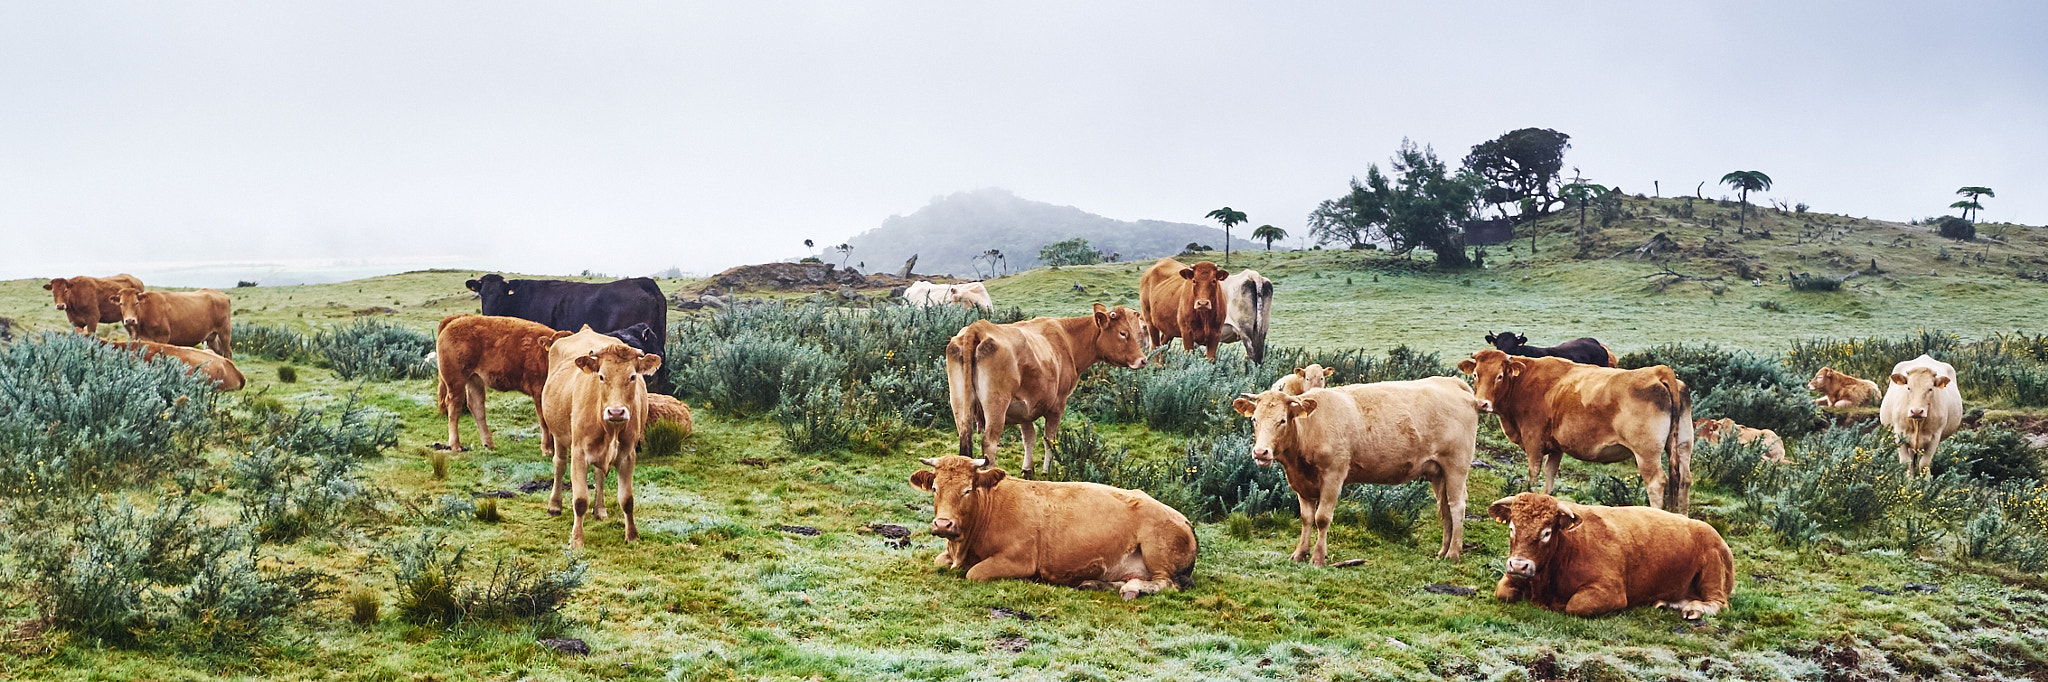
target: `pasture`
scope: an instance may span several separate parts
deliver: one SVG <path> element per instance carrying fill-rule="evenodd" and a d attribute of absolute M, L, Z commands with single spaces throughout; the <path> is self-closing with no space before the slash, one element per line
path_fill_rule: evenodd
<path fill-rule="evenodd" d="M 1162 482 L 1161 501 L 1198 506 L 1221 493 L 1234 503 L 1193 515 L 1201 548 L 1192 589 L 1135 599 L 1013 581 L 976 584 L 932 565 L 931 496 L 905 484 L 918 459 L 954 451 L 950 418 L 912 404 L 933 390 L 929 369 L 880 363 L 829 401 L 784 393 L 785 411 L 741 414 L 688 393 L 698 428 L 673 454 L 644 453 L 636 474 L 642 540 L 625 545 L 618 518 L 590 523 L 583 581 L 554 614 L 423 621 L 400 614 L 402 545 L 426 537 L 469 554 L 451 578 L 490 584 L 493 562 L 515 554 L 544 567 L 565 566 L 569 520 L 545 515 L 546 491 L 519 494 L 520 485 L 548 477 L 529 401 L 512 393 L 490 396 L 498 450 L 448 454 L 439 478 L 430 445 L 446 438 L 431 379 L 347 380 L 315 359 L 258 359 L 236 342 L 248 389 L 218 398 L 183 470 L 204 520 L 226 528 L 243 519 L 234 468 L 266 416 L 360 404 L 395 426 L 394 438 L 355 469 L 369 490 L 330 525 L 254 548 L 260 571 L 316 570 L 319 594 L 245 632 L 137 620 L 112 637 L 42 622 L 47 593 L 31 581 L 24 538 L 56 530 L 26 525 L 36 495 L 12 493 L 0 566 L 0 679 L 684 679 L 1510 679 L 1541 680 L 2025 678 L 2048 669 L 2048 581 L 2021 560 L 1968 555 L 1973 509 L 1894 501 L 1879 519 L 1813 518 L 1805 534 L 1773 525 L 1772 506 L 1748 498 L 1773 486 L 1731 453 L 1714 480 L 1702 472 L 1694 512 L 1719 527 L 1735 552 L 1737 579 L 1731 608 L 1698 624 L 1654 608 L 1585 620 L 1490 598 L 1506 548 L 1506 527 L 1483 518 L 1486 504 L 1525 483 L 1522 457 L 1485 418 L 1463 559 L 1438 561 L 1433 514 L 1413 512 L 1412 486 L 1348 494 L 1330 534 L 1331 560 L 1362 563 L 1325 570 L 1287 561 L 1296 532 L 1292 495 L 1243 461 L 1242 418 L 1214 415 L 1215 404 L 1290 367 L 1250 368 L 1229 345 L 1216 372 L 1181 353 L 1147 370 L 1097 369 L 1076 397 L 1055 477 Z M 1279 285 L 1271 346 L 1323 353 L 1361 348 L 1375 363 L 1402 344 L 1435 359 L 1384 361 L 1389 374 L 1439 371 L 1479 347 L 1484 332 L 1515 329 L 1540 344 L 1593 334 L 1625 356 L 1672 342 L 1713 343 L 1775 359 L 1810 338 L 1903 337 L 1937 329 L 1970 341 L 2043 328 L 2048 288 L 1990 267 L 1938 259 L 1931 236 L 1884 251 L 1907 227 L 1884 223 L 1844 243 L 1751 246 L 1778 273 L 1837 248 L 1844 263 L 1883 253 L 1894 276 L 1858 278 L 1844 292 L 1792 292 L 1784 283 L 1728 281 L 1722 293 L 1689 281 L 1658 292 L 1641 278 L 1661 267 L 1650 261 L 1569 258 L 1578 237 L 1563 233 L 1538 240 L 1542 260 L 1524 268 L 1496 249 L 1491 269 L 1437 274 L 1372 251 L 1236 253 Z M 462 271 L 410 273 L 330 285 L 233 289 L 236 320 L 311 333 L 373 318 L 429 334 L 442 315 L 476 310 Z M 1135 304 L 1138 263 L 1025 272 L 988 283 L 999 309 L 1076 316 L 1091 302 Z M 1879 436 L 1820 430 L 1790 445 L 1796 462 L 1840 451 L 1839 474 L 1892 461 Z M 748 321 L 671 311 L 672 351 L 725 344 L 739 354 Z M 37 281 L 0 282 L 0 315 L 15 319 L 17 334 L 63 327 Z M 45 499 L 125 501 L 148 508 L 180 487 L 162 470 L 88 491 L 39 492 Z M 1634 472 L 1565 460 L 1561 495 L 1589 501 L 1627 497 Z M 1186 420 L 1150 414 L 1146 371 L 1218 394 L 1192 397 Z M 2019 390 L 1971 401 L 2021 429 L 2039 422 L 2039 404 Z M 1695 246 L 1705 228 L 1644 219 L 1602 233 L 1617 244 L 1661 228 Z M 1227 471 L 1268 487 L 1263 502 L 1199 487 Z M 536 640 L 568 637 L 588 642 L 589 656 L 556 653 Z M 707 371 L 704 357 L 669 357 L 682 383 Z M 2039 235 L 2014 235 L 2011 258 L 2039 258 Z M 350 622 L 356 600 L 380 605 L 374 620 Z M 1708 273 L 1709 259 L 1679 259 L 1674 268 Z M 995 465 L 1016 469 L 1014 434 Z M 817 412 L 863 414 L 848 425 Z M 825 428 L 844 435 L 792 443 Z M 500 520 L 476 518 L 488 499 Z M 696 281 L 662 280 L 669 293 Z"/>

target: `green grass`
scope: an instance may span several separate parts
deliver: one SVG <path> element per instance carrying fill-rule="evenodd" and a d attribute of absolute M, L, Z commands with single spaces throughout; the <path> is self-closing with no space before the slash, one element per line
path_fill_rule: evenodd
<path fill-rule="evenodd" d="M 1733 608 L 1699 629 L 1666 610 L 1643 609 L 1583 620 L 1489 597 L 1505 549 L 1506 527 L 1479 518 L 1521 457 L 1494 452 L 1472 482 L 1467 538 L 1478 547 L 1456 562 L 1433 559 L 1438 529 L 1428 515 L 1409 540 L 1391 541 L 1344 522 L 1331 530 L 1331 560 L 1366 559 L 1364 566 L 1323 570 L 1288 561 L 1297 528 L 1291 518 L 1234 539 L 1222 523 L 1199 525 L 1201 553 L 1192 590 L 1134 600 L 1016 581 L 975 584 L 930 563 L 941 542 L 926 534 L 931 498 L 904 483 L 917 459 L 952 451 L 951 431 L 928 430 L 884 448 L 816 456 L 791 453 L 771 422 L 696 411 L 696 430 L 676 456 L 644 458 L 637 474 L 642 541 L 626 546 L 618 518 L 589 525 L 590 584 L 565 607 L 561 623 L 538 629 L 513 625 L 416 628 L 393 617 L 391 568 L 376 551 L 424 522 L 404 515 L 263 550 L 337 575 L 336 593 L 234 651 L 106 648 L 53 631 L 0 645 L 0 679 L 929 679 L 1489 679 L 1556 653 L 1563 671 L 1588 679 L 1818 679 L 1815 648 L 1851 641 L 1873 655 L 1881 648 L 1901 675 L 1978 668 L 2040 671 L 2048 655 L 2048 598 L 2041 579 L 1987 566 L 1853 548 L 1783 551 L 1766 534 L 1730 535 L 1739 574 Z M 1657 294 L 1636 279 L 1657 267 L 1640 261 L 1559 259 L 1522 269 L 1496 247 L 1491 270 L 1449 274 L 1411 271 L 1380 254 L 1332 251 L 1236 255 L 1280 284 L 1272 344 L 1383 350 L 1401 342 L 1454 357 L 1477 348 L 1485 330 L 1521 330 L 1540 343 L 1593 334 L 1622 352 L 1669 341 L 1703 341 L 1778 353 L 1797 337 L 1898 334 L 1930 327 L 1979 336 L 2044 319 L 2048 295 L 1989 266 L 1941 267 L 1942 275 L 1853 280 L 1842 294 L 1794 294 L 1782 283 L 1732 286 L 1718 296 L 1691 282 Z M 447 437 L 429 379 L 357 385 L 301 364 L 297 384 L 275 382 L 277 363 L 242 357 L 248 397 L 267 394 L 290 406 L 336 404 L 359 385 L 368 401 L 403 418 L 400 446 L 365 466 L 369 477 L 402 500 L 512 487 L 547 474 L 529 401 L 513 394 L 490 397 L 499 449 L 450 455 L 447 480 L 434 480 L 423 447 Z M 348 322 L 362 308 L 426 331 L 444 314 L 475 311 L 461 272 L 418 272 L 340 284 L 231 290 L 239 320 L 304 327 Z M 990 283 L 998 303 L 1038 314 L 1076 314 L 1094 301 L 1135 303 L 1136 265 L 1112 264 L 1016 274 Z M 567 544 L 568 519 L 545 515 L 546 492 L 498 500 L 503 523 L 459 523 L 452 536 L 486 557 L 511 549 L 552 560 Z M 64 325 L 36 281 L 0 282 L 0 314 L 43 330 Z M 1127 425 L 1098 425 L 1107 443 L 1150 457 L 1176 457 L 1186 438 Z M 18 586 L 0 585 L 0 638 L 34 613 Z M 380 622 L 353 626 L 344 596 L 361 587 L 384 597 Z M 563 657 L 533 642 L 555 634 L 588 640 L 590 658 Z M 897 523 L 917 531 L 906 550 L 862 530 L 869 523 Z M 1737 503 L 1721 493 L 1701 491 L 1696 513 L 1714 520 Z M 1906 581 L 1940 584 L 1940 594 L 1874 595 L 1863 584 L 1895 589 Z M 1591 472 L 1630 473 L 1570 460 L 1560 484 L 1581 487 Z M 1778 273 L 1809 246 L 1764 243 Z M 1576 252 L 1569 234 L 1539 241 L 1545 259 Z M 1648 224 L 1603 232 L 1618 245 L 1646 239 Z M 1437 582 L 1478 588 L 1474 597 L 1436 595 L 1421 589 Z M 1682 272 L 1713 273 L 1708 260 L 1674 262 Z M 819 527 L 817 538 L 778 531 L 780 524 Z M 1690 247 L 1705 228 L 1678 228 L 1673 235 Z M 995 607 L 1031 614 L 1034 620 L 990 617 Z M 2038 256 L 2038 238 L 2023 230 L 2019 241 Z M 1763 299 L 1781 302 L 1784 314 L 1755 308 Z M 1932 252 L 1936 240 L 1922 237 L 1912 248 Z"/>

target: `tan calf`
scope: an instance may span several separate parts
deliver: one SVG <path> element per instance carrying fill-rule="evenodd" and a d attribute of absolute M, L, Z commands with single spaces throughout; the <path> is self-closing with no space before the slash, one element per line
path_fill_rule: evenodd
<path fill-rule="evenodd" d="M 1762 440 L 1765 448 L 1763 459 L 1781 464 L 1786 462 L 1786 452 L 1781 438 L 1773 430 L 1752 428 L 1739 425 L 1729 418 L 1715 420 L 1702 418 L 1694 422 L 1695 436 L 1710 443 L 1719 443 L 1726 433 L 1736 433 L 1740 443 L 1749 444 Z"/>
<path fill-rule="evenodd" d="M 192 371 L 206 375 L 213 380 L 217 388 L 224 391 L 238 391 L 246 385 L 246 379 L 232 361 L 207 350 L 142 341 L 124 342 L 110 342 L 111 345 L 136 352 L 145 360 L 161 356 L 174 358 L 193 367 Z"/>
<path fill-rule="evenodd" d="M 1269 390 L 1281 392 L 1290 395 L 1300 395 L 1308 390 L 1325 387 L 1328 378 L 1334 375 L 1334 369 L 1325 368 L 1316 363 L 1298 369 L 1292 374 L 1283 375 L 1273 383 Z"/>
<path fill-rule="evenodd" d="M 516 391 L 530 397 L 541 424 L 544 453 L 553 451 L 542 409 L 543 390 L 549 374 L 548 347 L 555 339 L 568 336 L 571 332 L 559 332 L 538 323 L 511 317 L 459 314 L 446 317 L 438 324 L 435 354 L 439 378 L 436 406 L 448 417 L 448 449 L 462 451 L 458 426 L 460 416 L 466 409 L 475 424 L 485 448 L 495 449 L 493 434 L 487 425 L 486 390 Z"/>
<path fill-rule="evenodd" d="M 625 540 L 637 540 L 632 481 L 632 472 L 647 416 L 646 378 L 661 367 L 661 356 L 642 353 L 611 337 L 592 331 L 586 325 L 580 332 L 550 343 L 551 371 L 543 392 L 542 407 L 545 427 L 553 436 L 554 483 L 548 509 L 551 515 L 561 514 L 562 475 L 568 472 L 575 505 L 570 547 L 581 548 L 584 542 L 584 518 L 595 496 L 597 518 L 605 518 L 602 484 L 612 466 L 618 469 L 618 504 L 625 518 Z M 591 466 L 597 466 L 596 491 L 587 486 Z"/>
<path fill-rule="evenodd" d="M 1808 384 L 1808 389 L 1822 392 L 1824 396 L 1813 401 L 1822 407 L 1847 408 L 1877 403 L 1880 395 L 1878 385 L 1874 382 L 1842 373 L 1828 367 L 1822 367 Z"/>

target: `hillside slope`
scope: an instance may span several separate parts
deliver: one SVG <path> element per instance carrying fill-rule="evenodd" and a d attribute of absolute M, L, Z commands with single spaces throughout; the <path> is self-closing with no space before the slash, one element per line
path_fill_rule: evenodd
<path fill-rule="evenodd" d="M 1191 242 L 1222 248 L 1225 233 L 1216 227 L 1151 220 L 1123 221 L 1092 214 L 1074 207 L 1027 200 L 1002 189 L 988 188 L 937 197 L 927 206 L 907 216 L 891 216 L 881 226 L 852 237 L 846 242 L 854 247 L 853 258 L 867 263 L 873 271 L 895 271 L 911 254 L 919 255 L 918 272 L 972 277 L 975 273 L 974 257 L 992 248 L 1004 252 L 1007 271 L 1016 272 L 1036 267 L 1038 250 L 1046 244 L 1081 236 L 1101 252 L 1121 254 L 1121 260 L 1130 261 L 1178 253 Z M 1237 231 L 1234 249 L 1248 248 L 1247 229 Z"/>

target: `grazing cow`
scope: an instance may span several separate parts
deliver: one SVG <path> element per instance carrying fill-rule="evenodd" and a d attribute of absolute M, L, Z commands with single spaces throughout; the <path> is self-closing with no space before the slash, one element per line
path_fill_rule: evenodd
<path fill-rule="evenodd" d="M 1016 422 L 1021 431 L 1023 452 L 1022 472 L 1028 477 L 1033 472 L 1033 448 L 1037 437 L 1034 422 L 1045 419 L 1044 438 L 1048 445 L 1057 439 L 1058 426 L 1081 373 L 1099 362 L 1138 369 L 1146 364 L 1144 328 L 1137 314 L 1121 306 L 1111 310 L 1098 303 L 1090 316 L 1067 318 L 1039 318 L 1002 325 L 979 319 L 951 338 L 945 354 L 950 396 L 961 456 L 973 456 L 973 433 L 983 431 L 982 456 L 992 461 L 1005 425 Z M 1053 459 L 1049 450 L 1046 456 L 1048 467 Z"/>
<path fill-rule="evenodd" d="M 1326 379 L 1334 375 L 1334 369 L 1325 368 L 1317 364 L 1312 364 L 1278 378 L 1269 389 L 1291 395 L 1300 395 L 1307 390 L 1326 387 Z"/>
<path fill-rule="evenodd" d="M 1540 607 L 1577 616 L 1590 616 L 1645 605 L 1674 608 L 1689 620 L 1714 615 L 1727 606 L 1733 585 L 1732 553 L 1717 531 L 1705 522 L 1649 507 L 1611 507 L 1568 503 L 1543 494 L 1526 492 L 1494 502 L 1488 510 L 1493 519 L 1510 525 L 1510 551 L 1505 574 L 1496 587 L 1495 598 L 1509 602 L 1526 599 Z"/>
<path fill-rule="evenodd" d="M 648 412 L 647 423 L 650 427 L 653 423 L 665 421 L 675 423 L 681 427 L 684 435 L 689 435 L 693 430 L 693 414 L 686 403 L 667 395 L 650 392 L 647 396 L 648 402 Z"/>
<path fill-rule="evenodd" d="M 908 478 L 912 486 L 933 493 L 933 535 L 948 539 L 948 549 L 969 580 L 1025 579 L 1086 589 L 1117 589 L 1124 599 L 1191 586 L 1198 545 L 1191 525 L 1182 514 L 1139 491 L 1081 482 L 1044 482 L 1007 478 L 1003 469 L 983 469 L 987 460 L 947 456 L 920 460 L 933 469 L 919 469 Z"/>
<path fill-rule="evenodd" d="M 553 329 L 573 332 L 586 325 L 598 330 L 623 330 L 639 322 L 649 325 L 652 335 L 647 347 L 634 346 L 645 353 L 658 354 L 666 352 L 667 327 L 666 320 L 667 302 L 655 280 L 643 277 L 598 284 L 553 280 L 505 279 L 502 275 L 490 274 L 466 282 L 467 288 L 478 293 L 481 300 L 481 312 L 486 315 L 515 317 L 541 323 Z M 671 388 L 668 372 L 662 367 L 652 378 L 650 390 L 668 392 Z"/>
<path fill-rule="evenodd" d="M 1223 321 L 1228 315 L 1228 302 L 1222 294 L 1221 283 L 1230 274 L 1206 260 L 1188 267 L 1170 256 L 1162 259 L 1142 274 L 1140 285 L 1140 307 L 1150 334 L 1151 345 L 1160 346 L 1175 338 L 1182 338 L 1184 350 L 1205 347 L 1207 356 L 1213 360 L 1216 356 Z"/>
<path fill-rule="evenodd" d="M 1579 363 L 1605 367 L 1616 367 L 1619 359 L 1603 344 L 1591 337 L 1583 337 L 1552 347 L 1538 347 L 1526 345 L 1527 337 L 1514 332 L 1503 332 L 1498 334 L 1488 333 L 1485 338 L 1488 343 L 1511 356 L 1532 357 L 1557 357 Z"/>
<path fill-rule="evenodd" d="M 928 307 L 938 305 L 955 305 L 993 312 L 992 298 L 983 283 L 975 282 L 960 284 L 937 284 L 927 281 L 920 281 L 910 285 L 905 291 L 904 296 L 908 304 L 917 307 Z"/>
<path fill-rule="evenodd" d="M 1960 430 L 1963 414 L 1963 404 L 1956 381 L 1956 371 L 1951 365 L 1924 354 L 1914 359 L 1897 363 L 1890 374 L 1890 384 L 1880 407 L 1880 424 L 1891 427 L 1900 446 L 1898 453 L 1900 462 L 1907 465 L 1910 474 L 1930 473 L 1933 458 L 1942 441 Z"/>
<path fill-rule="evenodd" d="M 174 358 L 193 367 L 192 371 L 204 374 L 213 380 L 217 388 L 224 391 L 238 391 L 246 385 L 245 377 L 230 360 L 207 350 L 142 341 L 110 342 L 113 346 L 136 352 L 145 360 L 161 356 Z"/>
<path fill-rule="evenodd" d="M 132 288 L 125 288 L 109 300 L 119 308 L 123 325 L 132 339 L 181 346 L 190 346 L 203 343 L 215 354 L 232 359 L 231 313 L 232 305 L 228 296 L 214 289 L 201 289 L 190 292 L 144 291 Z"/>
<path fill-rule="evenodd" d="M 1398 484 L 1420 479 L 1430 481 L 1443 531 L 1438 558 L 1456 559 L 1461 552 L 1468 477 L 1476 444 L 1478 413 L 1472 389 L 1456 378 L 1434 377 L 1410 381 L 1393 381 L 1310 390 L 1296 397 L 1273 389 L 1260 394 L 1243 393 L 1232 403 L 1236 411 L 1254 421 L 1254 441 L 1250 455 L 1260 467 L 1280 461 L 1290 486 L 1297 494 L 1302 528 L 1292 559 L 1323 567 L 1327 562 L 1327 533 L 1345 483 Z"/>
<path fill-rule="evenodd" d="M 1688 506 L 1691 482 L 1690 461 L 1694 438 L 1687 387 L 1664 365 L 1632 370 L 1598 367 L 1558 358 L 1511 357 L 1499 350 L 1484 350 L 1459 363 L 1459 371 L 1473 376 L 1481 411 L 1498 413 L 1506 436 L 1526 450 L 1532 484 L 1541 465 L 1545 494 L 1553 492 L 1556 472 L 1564 453 L 1588 462 L 1608 463 L 1635 459 L 1651 505 L 1683 513 Z M 1668 480 L 1662 459 L 1668 451 L 1672 468 Z"/>
<path fill-rule="evenodd" d="M 56 308 L 65 314 L 69 323 L 81 334 L 95 335 L 99 324 L 121 322 L 122 315 L 118 305 L 112 302 L 123 288 L 145 290 L 143 283 L 132 275 L 123 273 L 111 277 L 99 278 L 84 276 L 52 279 L 42 287 L 52 293 Z"/>
<path fill-rule="evenodd" d="M 1219 334 L 1220 343 L 1244 342 L 1247 357 L 1255 363 L 1263 363 L 1270 320 L 1273 297 L 1273 283 L 1256 271 L 1246 268 L 1232 274 L 1223 280 L 1221 287 L 1227 313 Z"/>
<path fill-rule="evenodd" d="M 1764 459 L 1776 463 L 1786 463 L 1785 448 L 1781 438 L 1773 430 L 1753 428 L 1739 425 L 1729 418 L 1724 418 L 1717 420 L 1702 418 L 1694 422 L 1695 436 L 1710 443 L 1719 443 L 1725 434 L 1730 433 L 1737 434 L 1738 442 L 1749 445 L 1761 439 L 1765 446 Z"/>
<path fill-rule="evenodd" d="M 1825 407 L 1846 408 L 1876 403 L 1880 395 L 1878 386 L 1875 382 L 1855 377 L 1835 370 L 1830 367 L 1822 367 L 1808 384 L 1808 389 L 1823 392 L 1823 397 L 1814 400 L 1815 404 Z"/>
<path fill-rule="evenodd" d="M 604 520 L 603 483 L 612 467 L 618 470 L 618 504 L 625 518 L 625 539 L 629 542 L 637 540 L 632 481 L 633 468 L 648 414 L 647 391 L 644 378 L 661 367 L 661 356 L 643 353 L 609 337 L 586 328 L 575 334 L 552 341 L 549 347 L 550 373 L 544 388 L 542 404 L 545 429 L 553 435 L 554 483 L 548 509 L 549 515 L 560 515 L 563 472 L 568 472 L 575 505 L 570 548 L 581 548 L 584 541 L 584 518 L 595 496 L 596 517 Z M 594 481 L 589 478 L 589 467 L 598 467 Z M 595 491 L 586 484 L 595 482 Z"/>
<path fill-rule="evenodd" d="M 439 323 L 433 357 L 438 369 L 437 407 L 448 419 L 448 448 L 454 452 L 464 450 L 459 438 L 458 420 L 465 408 L 472 417 L 485 448 L 496 449 L 486 416 L 486 389 L 519 392 L 532 399 L 537 417 L 542 417 L 543 390 L 549 375 L 548 346 L 557 338 L 569 336 L 539 323 L 512 317 L 459 314 L 446 317 Z M 543 451 L 551 451 L 551 443 L 542 418 Z"/>

